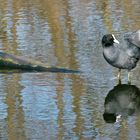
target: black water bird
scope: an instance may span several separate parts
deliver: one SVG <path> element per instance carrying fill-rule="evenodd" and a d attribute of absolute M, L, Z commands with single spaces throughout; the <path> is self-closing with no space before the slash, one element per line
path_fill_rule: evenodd
<path fill-rule="evenodd" d="M 119 69 L 118 78 L 120 80 L 121 69 L 125 69 L 128 70 L 128 81 L 130 81 L 130 71 L 134 68 L 135 68 L 137 63 L 140 58 L 140 30 L 139 30 L 136 32 L 130 33 L 125 35 L 124 38 L 125 41 L 126 39 L 127 45 L 120 45 L 118 40 L 117 40 L 113 34 L 107 34 L 103 36 L 102 41 L 103 51 L 103 55 L 106 61 L 111 65 Z"/>
<path fill-rule="evenodd" d="M 104 120 L 108 123 L 113 123 L 120 120 L 121 118 L 125 119 L 129 116 L 136 115 L 140 115 L 140 92 L 139 88 L 134 85 L 120 84 L 116 86 L 111 90 L 109 91 L 105 99 L 104 108 L 104 112 L 103 116 Z"/>

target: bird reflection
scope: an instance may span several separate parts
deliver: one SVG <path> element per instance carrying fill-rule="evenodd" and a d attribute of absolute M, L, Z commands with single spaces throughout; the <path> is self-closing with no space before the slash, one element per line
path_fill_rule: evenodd
<path fill-rule="evenodd" d="M 140 111 L 140 90 L 134 85 L 120 84 L 116 86 L 111 90 L 110 90 L 106 98 L 105 97 L 105 101 L 104 105 L 105 109 L 103 116 L 104 120 L 108 123 L 115 123 L 120 117 L 127 118 L 125 117 L 130 116 L 136 113 L 139 113 Z"/>

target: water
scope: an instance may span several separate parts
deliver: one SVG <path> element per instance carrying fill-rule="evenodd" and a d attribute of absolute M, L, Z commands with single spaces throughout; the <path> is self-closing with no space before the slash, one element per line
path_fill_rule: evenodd
<path fill-rule="evenodd" d="M 124 85 L 116 89 L 117 81 L 114 77 L 118 74 L 116 69 L 107 64 L 102 55 L 101 38 L 106 33 L 114 33 L 117 39 L 122 41 L 122 36 L 125 32 L 137 30 L 140 26 L 140 7 L 139 0 L 122 0 L 110 1 L 90 0 L 85 1 L 79 0 L 30 0 L 26 1 L 22 0 L 0 0 L 0 51 L 27 57 L 47 64 L 53 66 L 71 69 L 79 70 L 83 73 L 76 74 L 68 73 L 20 73 L 10 72 L 0 73 L 0 139 L 3 140 L 87 140 L 118 140 L 131 140 L 140 139 L 139 95 L 140 83 L 139 85 L 140 64 L 132 71 L 132 85 L 137 86 L 133 89 L 130 85 L 127 89 Z M 123 115 L 116 123 L 109 123 L 104 120 L 103 115 L 107 111 Z M 122 76 L 122 83 L 127 85 L 127 72 L 123 71 Z M 111 98 L 107 99 L 111 93 Z"/>

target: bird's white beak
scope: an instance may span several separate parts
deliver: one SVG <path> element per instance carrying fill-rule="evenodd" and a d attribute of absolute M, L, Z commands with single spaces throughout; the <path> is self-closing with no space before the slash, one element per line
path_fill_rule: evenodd
<path fill-rule="evenodd" d="M 117 115 L 116 118 L 116 122 L 119 122 L 120 121 L 122 116 L 121 115 Z"/>
<path fill-rule="evenodd" d="M 116 39 L 114 39 L 114 43 L 120 44 L 118 43 L 120 42 Z"/>
<path fill-rule="evenodd" d="M 120 44 L 119 43 L 119 41 L 115 38 L 116 37 L 112 34 L 114 41 L 113 39 L 114 43 Z"/>

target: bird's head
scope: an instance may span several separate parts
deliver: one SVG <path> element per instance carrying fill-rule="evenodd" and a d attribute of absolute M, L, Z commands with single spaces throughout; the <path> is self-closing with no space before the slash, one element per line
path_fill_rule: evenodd
<path fill-rule="evenodd" d="M 108 34 L 104 35 L 102 39 L 102 43 L 103 47 L 107 47 L 111 46 L 115 43 L 119 44 L 119 42 L 115 37 L 113 34 Z"/>

